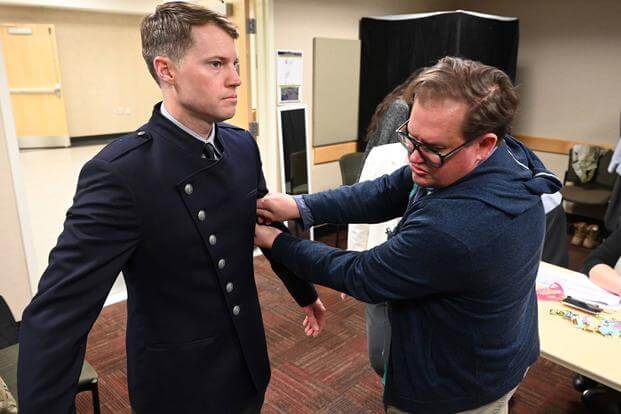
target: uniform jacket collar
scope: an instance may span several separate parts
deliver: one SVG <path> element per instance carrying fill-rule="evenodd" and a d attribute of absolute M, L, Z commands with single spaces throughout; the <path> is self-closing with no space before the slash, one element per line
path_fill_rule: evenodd
<path fill-rule="evenodd" d="M 152 115 L 147 125 L 142 128 L 152 133 L 169 141 L 191 155 L 201 156 L 205 144 L 183 130 L 162 115 L 160 110 L 161 101 L 154 106 Z M 226 143 L 221 138 L 219 123 L 214 123 L 215 132 L 214 143 L 218 149 L 222 157 L 226 156 Z"/>

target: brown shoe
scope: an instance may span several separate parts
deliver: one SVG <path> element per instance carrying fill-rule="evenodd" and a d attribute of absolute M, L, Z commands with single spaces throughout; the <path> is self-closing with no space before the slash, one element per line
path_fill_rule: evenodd
<path fill-rule="evenodd" d="M 574 228 L 574 234 L 570 242 L 572 245 L 577 246 L 581 246 L 583 243 L 587 234 L 587 223 L 583 222 L 578 222 L 573 224 Z"/>
<path fill-rule="evenodd" d="M 587 226 L 586 231 L 586 236 L 582 244 L 584 248 L 592 249 L 598 245 L 599 245 L 599 238 L 598 240 L 599 232 L 599 226 L 596 224 L 592 224 Z"/>

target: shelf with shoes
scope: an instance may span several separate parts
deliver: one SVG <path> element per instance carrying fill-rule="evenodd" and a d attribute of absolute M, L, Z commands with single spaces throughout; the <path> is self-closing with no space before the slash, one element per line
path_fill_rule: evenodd
<path fill-rule="evenodd" d="M 569 243 L 574 246 L 581 246 L 587 249 L 592 249 L 599 245 L 601 241 L 600 226 L 596 224 L 579 221 L 581 222 L 572 223 L 573 230 L 573 235 Z"/>

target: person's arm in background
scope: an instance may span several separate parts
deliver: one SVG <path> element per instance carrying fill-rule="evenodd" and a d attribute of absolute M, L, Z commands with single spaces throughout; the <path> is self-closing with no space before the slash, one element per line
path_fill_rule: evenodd
<path fill-rule="evenodd" d="M 408 163 L 407 150 L 400 142 L 383 144 L 372 148 L 363 166 L 360 176 L 359 181 L 363 181 L 375 179 L 385 174 L 388 174 Z M 349 224 L 347 240 L 348 245 L 347 249 L 351 251 L 361 251 L 369 249 L 387 240 L 387 236 L 390 230 L 394 228 L 398 223 L 398 219 L 394 219 L 390 221 L 373 224 Z"/>
<path fill-rule="evenodd" d="M 595 284 L 617 295 L 621 295 L 621 273 L 617 272 L 613 267 L 621 258 L 621 229 L 618 229 L 609 236 L 603 243 L 590 253 L 585 262 L 583 270 Z"/>
<path fill-rule="evenodd" d="M 323 328 L 325 324 L 325 308 L 312 284 L 297 277 L 283 265 L 273 260 L 269 249 L 260 249 L 269 262 L 274 272 L 281 280 L 290 294 L 299 306 L 303 308 L 306 316 L 303 322 L 304 329 L 307 336 L 317 336 Z M 268 192 L 262 168 L 259 150 L 256 146 L 259 168 L 257 172 L 258 179 L 257 190 L 257 200 L 262 199 Z M 287 227 L 281 222 L 273 222 L 271 225 L 289 234 Z M 250 135 L 251 140 L 256 143 Z"/>

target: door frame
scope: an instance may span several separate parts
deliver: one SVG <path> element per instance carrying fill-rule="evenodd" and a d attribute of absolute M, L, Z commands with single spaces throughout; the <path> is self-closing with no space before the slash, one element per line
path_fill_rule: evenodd
<path fill-rule="evenodd" d="M 15 200 L 20 223 L 22 245 L 26 262 L 26 266 L 28 274 L 28 282 L 29 290 L 32 295 L 36 294 L 38 276 L 36 273 L 36 258 L 32 236 L 32 229 L 28 209 L 25 186 L 20 164 L 18 139 L 17 138 L 10 97 L 8 90 L 8 82 L 4 59 L 3 46 L 0 42 L 0 114 L 3 131 L 0 132 L 0 136 L 3 136 L 6 142 L 8 155 L 12 178 L 13 188 L 15 195 Z"/>
<path fill-rule="evenodd" d="M 280 178 L 278 150 L 277 117 L 276 88 L 276 65 L 274 31 L 274 13 L 272 0 L 255 0 L 257 31 L 256 47 L 257 51 L 257 120 L 259 124 L 259 132 L 257 142 L 261 152 L 263 164 L 263 170 L 268 187 L 273 191 L 282 191 Z"/>

